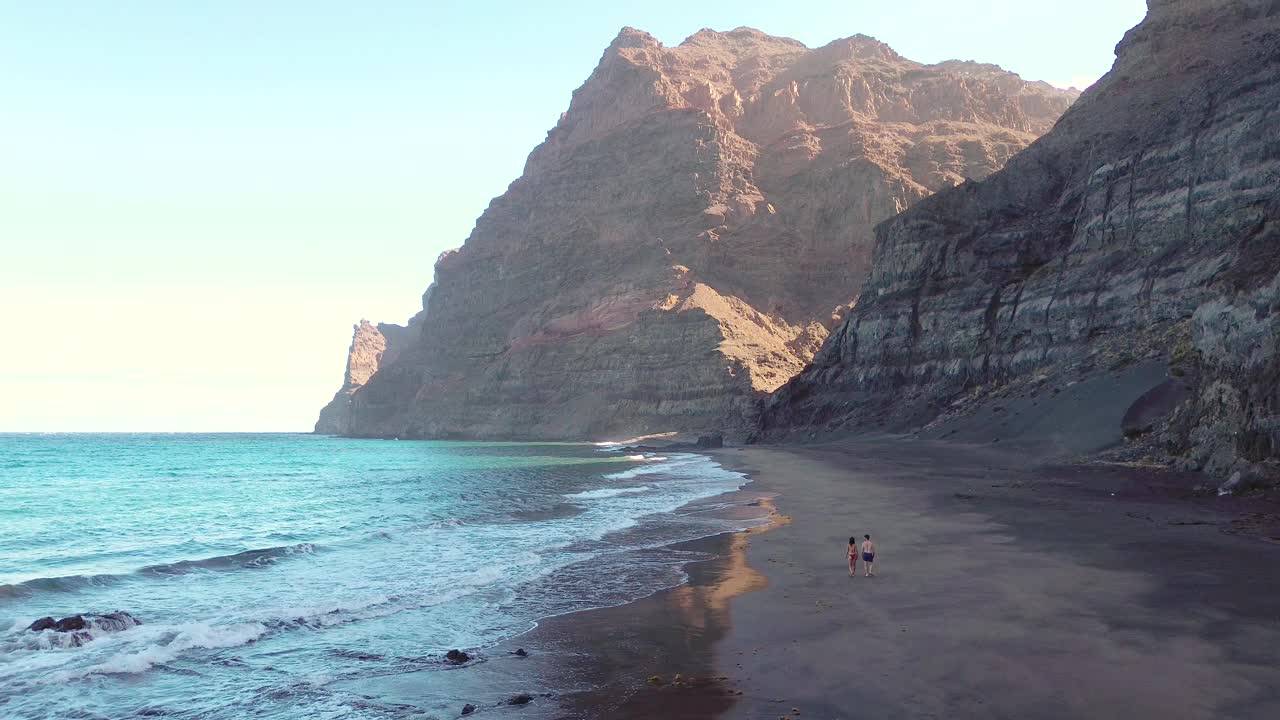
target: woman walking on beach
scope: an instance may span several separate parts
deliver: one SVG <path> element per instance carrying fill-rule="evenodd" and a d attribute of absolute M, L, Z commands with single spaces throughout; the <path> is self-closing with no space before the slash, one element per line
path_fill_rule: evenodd
<path fill-rule="evenodd" d="M 850 536 L 847 551 L 847 556 L 849 572 L 850 577 L 856 577 L 856 566 L 858 555 L 858 550 L 856 537 Z"/>
<path fill-rule="evenodd" d="M 873 570 L 876 547 L 869 534 L 865 534 L 865 539 L 861 546 L 863 560 L 867 578 L 875 574 Z M 851 568 L 853 567 L 851 561 Z"/>

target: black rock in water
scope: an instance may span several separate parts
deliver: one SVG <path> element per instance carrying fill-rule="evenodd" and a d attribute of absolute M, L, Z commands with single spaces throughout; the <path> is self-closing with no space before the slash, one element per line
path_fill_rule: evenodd
<path fill-rule="evenodd" d="M 47 616 L 37 620 L 28 626 L 28 631 L 38 632 L 49 629 L 54 629 L 56 626 L 56 621 L 51 617 Z"/>
<path fill-rule="evenodd" d="M 73 635 L 76 639 L 74 645 L 77 646 L 94 639 L 89 630 L 98 630 L 104 632 L 119 632 L 142 624 L 140 620 L 125 611 L 115 611 L 104 615 L 84 614 L 72 615 L 55 621 L 52 617 L 44 617 L 37 620 L 27 627 L 29 631 L 38 632 L 49 630 Z"/>
<path fill-rule="evenodd" d="M 55 624 L 53 630 L 60 632 L 71 632 L 88 629 L 89 623 L 83 615 L 74 615 L 58 620 Z"/>
<path fill-rule="evenodd" d="M 446 655 L 446 661 L 456 664 L 462 664 L 467 662 L 472 658 L 466 653 L 456 649 L 452 649 Z"/>
<path fill-rule="evenodd" d="M 123 611 L 115 611 L 104 615 L 90 616 L 90 624 L 100 630 L 111 632 L 118 632 L 142 624 L 140 620 L 128 613 Z"/>
<path fill-rule="evenodd" d="M 475 705 L 469 703 L 465 704 L 461 711 L 461 715 L 469 715 L 473 713 L 477 709 Z"/>

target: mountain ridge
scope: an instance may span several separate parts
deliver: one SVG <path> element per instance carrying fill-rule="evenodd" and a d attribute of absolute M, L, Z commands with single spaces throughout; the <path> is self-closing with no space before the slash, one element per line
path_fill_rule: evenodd
<path fill-rule="evenodd" d="M 976 64 L 950 69 L 907 61 L 878 40 L 855 36 L 815 49 L 749 29 L 698 32 L 670 49 L 645 32 L 624 27 L 505 193 L 491 201 L 463 246 L 440 256 L 433 285 L 395 350 L 360 387 L 344 387 L 324 411 L 316 431 L 367 436 L 432 437 L 601 438 L 669 431 L 723 430 L 743 437 L 753 424 L 758 399 L 800 371 L 855 299 L 869 265 L 873 225 L 935 191 L 993 171 L 1049 128 L 1075 95 Z"/>

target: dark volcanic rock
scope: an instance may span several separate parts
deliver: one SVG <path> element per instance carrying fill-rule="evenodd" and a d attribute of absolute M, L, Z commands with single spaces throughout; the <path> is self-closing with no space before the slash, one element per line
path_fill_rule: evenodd
<path fill-rule="evenodd" d="M 471 660 L 471 656 L 464 652 L 456 649 L 454 649 L 447 652 L 445 657 L 447 661 L 456 664 L 462 664 Z"/>
<path fill-rule="evenodd" d="M 768 400 L 758 435 L 763 438 L 877 427 L 906 428 L 958 411 L 983 398 L 1059 388 L 1144 358 L 1164 359 L 1172 377 L 1185 378 L 1194 394 L 1155 427 L 1167 451 L 1216 473 L 1243 464 L 1274 464 L 1280 442 L 1280 124 L 1280 4 L 1269 0 L 1150 0 L 1147 18 L 1121 40 L 1112 72 L 1086 91 L 1049 133 L 989 178 L 937 194 L 878 227 L 873 271 L 857 306 L 831 334 L 809 368 Z"/>
<path fill-rule="evenodd" d="M 59 633 L 59 647 L 78 647 L 93 640 L 95 636 L 94 631 L 101 633 L 119 632 L 143 624 L 128 612 L 116 611 L 100 615 L 92 614 L 79 614 L 62 618 L 56 621 L 51 617 L 40 618 L 27 627 L 29 631 L 39 632 L 49 630 Z"/>
<path fill-rule="evenodd" d="M 35 621 L 29 625 L 27 629 L 30 631 L 39 632 L 44 630 L 55 629 L 57 624 L 54 618 L 46 616 Z"/>
<path fill-rule="evenodd" d="M 461 711 L 461 715 L 469 715 L 473 713 L 477 709 L 475 705 L 469 703 L 465 704 Z"/>
<path fill-rule="evenodd" d="M 724 443 L 724 438 L 722 433 L 713 433 L 704 435 L 698 437 L 695 447 L 699 449 L 707 449 L 722 448 Z"/>
<path fill-rule="evenodd" d="M 967 62 L 915 63 L 870 37 L 854 36 L 816 49 L 746 28 L 723 33 L 704 29 L 673 48 L 629 27 L 615 39 L 546 140 L 530 154 L 522 176 L 489 205 L 462 248 L 441 255 L 420 313 L 404 328 L 359 326 L 343 388 L 318 421 L 316 431 L 375 437 L 619 438 L 666 431 L 702 432 L 713 428 L 741 438 L 751 427 L 758 399 L 799 372 L 855 298 L 869 267 L 873 225 L 936 191 L 991 173 L 1049 128 L 1076 96 L 986 65 Z"/>
<path fill-rule="evenodd" d="M 58 632 L 71 632 L 88 629 L 90 625 L 88 620 L 82 615 L 74 615 L 58 620 L 54 625 L 53 629 Z"/>
<path fill-rule="evenodd" d="M 118 632 L 142 624 L 137 618 L 126 612 L 120 611 L 116 611 L 107 614 L 92 616 L 91 622 L 94 627 L 105 632 Z"/>
<path fill-rule="evenodd" d="M 1133 437 L 1150 432 L 1159 424 L 1167 420 L 1177 408 L 1192 397 L 1191 387 L 1184 379 L 1170 378 L 1140 396 L 1127 410 L 1121 421 L 1121 431 L 1127 437 Z"/>
<path fill-rule="evenodd" d="M 98 630 L 104 632 L 118 632 L 143 624 L 140 620 L 125 611 L 115 611 L 107 614 L 81 614 L 62 618 L 52 625 L 52 629 L 59 632 L 72 632 L 84 630 Z M 44 618 L 37 623 L 45 623 L 52 618 Z"/>
<path fill-rule="evenodd" d="M 511 698 L 506 702 L 510 705 L 523 705 L 533 702 L 533 697 L 526 694 L 519 694 Z"/>

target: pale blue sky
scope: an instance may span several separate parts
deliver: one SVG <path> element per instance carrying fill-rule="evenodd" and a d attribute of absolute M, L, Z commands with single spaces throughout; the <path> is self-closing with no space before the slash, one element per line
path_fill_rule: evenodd
<path fill-rule="evenodd" d="M 0 0 L 0 318 L 6 338 L 0 357 L 0 430 L 307 430 L 340 381 L 351 323 L 360 318 L 402 322 L 417 309 L 439 251 L 462 244 L 482 209 L 518 175 L 528 153 L 545 135 L 622 25 L 636 26 L 672 45 L 703 27 L 725 30 L 746 25 L 816 46 L 857 33 L 873 35 L 914 60 L 976 59 L 1063 86 L 1088 84 L 1111 67 L 1114 44 L 1145 12 L 1143 0 L 1079 0 L 1069 3 L 994 0 L 808 1 L 801 8 L 776 0 L 616 3 L 263 2 Z"/>

